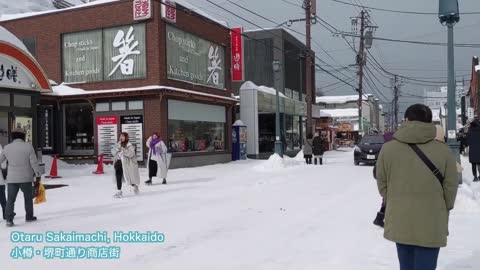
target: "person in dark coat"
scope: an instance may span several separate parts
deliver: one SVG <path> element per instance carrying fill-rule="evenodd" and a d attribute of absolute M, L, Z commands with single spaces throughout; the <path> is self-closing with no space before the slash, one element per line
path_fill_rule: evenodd
<path fill-rule="evenodd" d="M 318 133 L 315 133 L 315 137 L 314 137 L 312 145 L 314 161 L 314 164 L 317 165 L 317 158 L 321 166 L 323 163 L 323 156 L 324 152 L 323 147 L 323 140 L 319 135 Z"/>
<path fill-rule="evenodd" d="M 471 122 L 467 136 L 467 143 L 469 147 L 469 160 L 472 166 L 472 171 L 474 178 L 473 182 L 478 182 L 479 180 L 478 175 L 478 171 L 480 171 L 480 122 L 477 120 L 473 120 L 475 121 Z"/>
<path fill-rule="evenodd" d="M 303 152 L 305 160 L 306 160 L 306 164 L 312 164 L 313 149 L 312 148 L 313 140 L 313 136 L 310 132 L 306 137 L 305 144 L 303 148 Z"/>
<path fill-rule="evenodd" d="M 373 222 L 374 224 L 383 228 L 384 226 L 384 221 L 386 209 L 386 204 L 384 199 L 382 199 L 382 203 L 379 212 L 377 212 L 377 215 Z M 394 133 L 392 132 L 385 132 L 383 138 L 384 136 L 384 142 L 386 143 L 394 139 L 393 138 Z M 376 178 L 376 166 L 375 164 L 373 171 L 373 174 L 375 180 Z"/>

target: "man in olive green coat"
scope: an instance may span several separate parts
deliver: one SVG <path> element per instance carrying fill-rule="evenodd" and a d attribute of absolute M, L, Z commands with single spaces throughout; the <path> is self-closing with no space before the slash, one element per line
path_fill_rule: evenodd
<path fill-rule="evenodd" d="M 379 192 L 385 200 L 387 205 L 385 223 L 384 237 L 396 243 L 401 270 L 435 270 L 440 247 L 445 247 L 447 243 L 449 211 L 453 209 L 457 190 L 457 177 L 456 162 L 448 146 L 436 140 L 436 128 L 432 121 L 432 111 L 426 106 L 419 103 L 408 108 L 405 114 L 406 121 L 394 135 L 394 140 L 384 145 L 379 156 L 376 173 Z M 443 185 L 439 180 L 408 144 L 415 144 L 432 162 L 444 178 Z"/>

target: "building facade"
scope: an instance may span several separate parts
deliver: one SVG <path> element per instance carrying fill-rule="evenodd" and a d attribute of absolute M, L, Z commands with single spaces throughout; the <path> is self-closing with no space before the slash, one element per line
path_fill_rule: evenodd
<path fill-rule="evenodd" d="M 249 82 L 242 88 L 243 82 L 233 83 L 235 91 L 240 97 L 240 118 L 249 128 L 253 123 L 257 123 L 253 128 L 258 136 L 251 137 L 253 141 L 258 140 L 258 147 L 248 149 L 250 156 L 257 156 L 273 152 L 275 137 L 275 114 L 276 108 L 275 89 L 278 89 L 281 95 L 280 102 L 280 120 L 281 139 L 284 145 L 284 149 L 287 154 L 294 154 L 300 150 L 307 132 L 305 127 L 306 113 L 306 89 L 305 62 L 303 56 L 306 48 L 304 44 L 284 29 L 280 29 L 246 31 L 244 42 L 244 57 L 245 81 Z M 256 100 L 255 115 L 251 115 L 251 111 L 245 112 L 246 108 L 251 106 L 250 101 Z M 314 69 L 312 64 L 312 89 L 315 89 Z M 278 61 L 279 65 L 276 71 L 273 66 L 273 61 Z"/>
<path fill-rule="evenodd" d="M 156 1 L 150 1 L 146 16 L 138 18 L 133 1 L 121 1 L 92 3 L 83 6 L 11 19 L 0 24 L 22 39 L 30 40 L 30 48 L 50 79 L 59 84 L 53 87 L 53 92 L 40 96 L 39 119 L 40 134 L 47 134 L 38 138 L 38 143 L 46 153 L 57 153 L 66 158 L 94 158 L 102 153 L 106 160 L 111 160 L 110 149 L 117 142 L 119 132 L 127 131 L 136 147 L 138 161 L 146 160 L 145 140 L 154 132 L 159 132 L 173 154 L 172 167 L 196 166 L 231 161 L 231 130 L 233 110 L 236 101 L 232 96 L 230 69 L 230 30 L 224 25 L 178 4 L 173 8 Z M 45 130 L 46 122 L 52 128 Z"/>

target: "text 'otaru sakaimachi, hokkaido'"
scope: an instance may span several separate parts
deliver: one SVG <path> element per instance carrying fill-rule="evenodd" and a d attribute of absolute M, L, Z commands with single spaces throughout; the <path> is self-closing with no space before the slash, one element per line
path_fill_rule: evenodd
<path fill-rule="evenodd" d="M 38 243 L 42 242 L 51 243 L 106 243 L 108 244 L 112 242 L 117 243 L 162 243 L 165 241 L 165 237 L 163 233 L 147 231 L 148 232 L 130 231 L 115 231 L 111 234 L 106 231 L 99 231 L 92 233 L 66 232 L 61 231 L 57 232 L 48 231 L 43 234 L 41 233 L 28 233 L 16 231 L 11 233 L 10 238 L 11 242 L 16 243 Z"/>

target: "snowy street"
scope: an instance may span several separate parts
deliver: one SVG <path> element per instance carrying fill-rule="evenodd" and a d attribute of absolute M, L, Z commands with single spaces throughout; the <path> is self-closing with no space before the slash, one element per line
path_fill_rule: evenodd
<path fill-rule="evenodd" d="M 271 159 L 267 161 L 251 160 L 198 168 L 170 170 L 168 186 L 160 185 L 159 180 L 152 186 L 141 185 L 141 193 L 136 197 L 129 188 L 124 188 L 124 198 L 115 200 L 112 196 L 115 191 L 111 167 L 107 167 L 107 174 L 102 176 L 90 174 L 96 166 L 60 164 L 60 173 L 64 178 L 56 180 L 44 180 L 45 183 L 62 183 L 70 186 L 47 191 L 47 203 L 34 206 L 39 222 L 24 224 L 23 195 L 17 199 L 15 228 L 0 227 L 0 253 L 1 269 L 97 269 L 196 269 L 263 270 L 298 269 L 359 270 L 398 269 L 395 245 L 383 239 L 383 231 L 372 223 L 381 202 L 372 173 L 372 167 L 354 167 L 352 150 L 328 152 L 324 166 L 304 165 L 301 159 Z M 17 245 L 9 241 L 10 233 L 14 231 L 45 233 L 47 231 L 84 232 L 109 231 L 158 231 L 165 234 L 165 242 L 158 244 L 113 244 L 121 247 L 121 260 L 47 260 L 38 256 L 31 260 L 14 260 L 9 257 L 11 249 Z M 472 184 L 469 164 L 464 164 L 466 182 L 459 191 L 455 208 L 451 214 L 449 246 L 441 250 L 438 270 L 467 269 L 480 269 L 480 244 L 478 233 L 480 226 L 480 184 Z M 40 243 L 32 245 L 39 249 L 48 244 Z M 142 179 L 146 179 L 146 169 L 141 169 Z"/>

